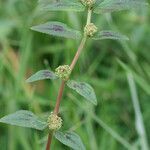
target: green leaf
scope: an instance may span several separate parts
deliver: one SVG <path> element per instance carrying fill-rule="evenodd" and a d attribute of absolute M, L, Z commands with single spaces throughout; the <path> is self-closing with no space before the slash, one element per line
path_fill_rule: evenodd
<path fill-rule="evenodd" d="M 67 132 L 65 133 L 58 131 L 57 132 L 56 131 L 54 135 L 55 137 L 55 138 L 65 145 L 73 149 L 74 150 L 85 150 L 85 148 L 79 136 L 80 135 L 75 134 L 77 133 L 71 132 Z"/>
<path fill-rule="evenodd" d="M 94 10 L 94 13 L 98 13 L 96 14 L 102 13 L 106 13 L 116 11 L 126 10 L 131 9 L 140 8 L 149 4 L 143 1 L 145 0 L 105 0 L 97 6 Z"/>
<path fill-rule="evenodd" d="M 96 34 L 94 34 L 96 35 L 92 37 L 92 39 L 97 40 L 109 39 L 118 40 L 129 40 L 127 36 L 126 38 L 126 36 L 116 32 L 107 30 L 103 30 L 105 31 L 101 31 Z"/>
<path fill-rule="evenodd" d="M 57 79 L 57 76 L 55 75 L 56 74 L 51 71 L 47 70 L 42 70 L 38 71 L 38 72 L 34 74 L 25 81 L 28 82 L 28 83 L 37 81 L 45 79 L 53 79 L 51 80 Z"/>
<path fill-rule="evenodd" d="M 35 115 L 32 112 L 24 110 L 20 110 L 12 114 L 5 116 L 4 117 L 0 119 L 0 122 L 12 125 L 20 126 L 22 127 L 33 128 L 39 130 L 43 130 L 47 127 L 47 123 L 42 121 Z"/>
<path fill-rule="evenodd" d="M 31 27 L 32 30 L 37 31 L 43 33 L 44 33 L 55 36 L 63 37 L 68 38 L 77 39 L 81 37 L 81 33 L 79 31 L 75 30 L 74 30 L 70 28 L 66 25 L 62 23 L 53 21 L 52 22 L 48 22 L 43 24 Z"/>
<path fill-rule="evenodd" d="M 41 10 L 48 11 L 84 11 L 85 7 L 83 6 L 79 0 L 39 0 L 39 7 Z"/>
<path fill-rule="evenodd" d="M 67 86 L 72 89 L 74 90 L 86 99 L 92 103 L 96 105 L 97 105 L 97 99 L 94 91 L 92 87 L 88 84 L 84 82 L 77 82 L 72 80 L 68 80 L 67 82 Z"/>

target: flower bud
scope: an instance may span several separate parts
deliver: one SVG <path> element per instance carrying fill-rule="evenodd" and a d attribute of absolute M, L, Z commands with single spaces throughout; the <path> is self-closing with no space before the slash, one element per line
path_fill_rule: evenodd
<path fill-rule="evenodd" d="M 87 6 L 92 6 L 95 2 L 95 0 L 80 0 Z"/>
<path fill-rule="evenodd" d="M 97 31 L 97 27 L 92 23 L 90 23 L 86 25 L 84 29 L 85 36 L 86 35 L 90 37 L 92 37 Z"/>
<path fill-rule="evenodd" d="M 48 126 L 50 130 L 59 130 L 60 129 L 62 125 L 62 121 L 61 117 L 60 117 L 53 113 L 52 112 L 48 118 L 47 123 L 48 121 Z"/>
<path fill-rule="evenodd" d="M 67 81 L 68 80 L 71 73 L 71 68 L 67 65 L 62 65 L 64 66 L 59 66 L 59 67 L 55 69 L 55 74 L 60 78 L 65 81 Z"/>

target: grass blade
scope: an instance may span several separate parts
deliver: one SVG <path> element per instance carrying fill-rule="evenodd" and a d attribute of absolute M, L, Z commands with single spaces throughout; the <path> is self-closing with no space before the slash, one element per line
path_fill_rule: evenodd
<path fill-rule="evenodd" d="M 145 129 L 144 125 L 143 118 L 141 111 L 138 97 L 136 89 L 136 87 L 132 73 L 127 73 L 127 77 L 130 90 L 132 99 L 132 101 L 135 113 L 135 121 L 136 129 L 138 133 L 140 139 L 141 149 L 144 150 L 149 150 L 148 142 Z"/>

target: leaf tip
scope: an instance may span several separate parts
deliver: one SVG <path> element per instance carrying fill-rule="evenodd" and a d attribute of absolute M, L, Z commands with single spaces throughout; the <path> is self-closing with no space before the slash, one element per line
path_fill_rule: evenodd
<path fill-rule="evenodd" d="M 33 30 L 33 26 L 29 28 L 31 29 L 29 30 Z"/>
<path fill-rule="evenodd" d="M 126 36 L 124 36 L 124 40 L 129 41 L 130 39 Z"/>
<path fill-rule="evenodd" d="M 97 104 L 97 100 L 96 100 L 92 103 L 97 106 L 98 102 Z"/>
<path fill-rule="evenodd" d="M 95 106 L 98 104 L 97 99 L 95 94 L 95 97 L 92 102 Z"/>
<path fill-rule="evenodd" d="M 31 83 L 30 78 L 29 78 L 25 80 L 26 83 L 30 83 L 30 81 Z"/>
<path fill-rule="evenodd" d="M 32 26 L 31 28 L 30 26 L 30 30 L 36 31 L 36 26 Z"/>

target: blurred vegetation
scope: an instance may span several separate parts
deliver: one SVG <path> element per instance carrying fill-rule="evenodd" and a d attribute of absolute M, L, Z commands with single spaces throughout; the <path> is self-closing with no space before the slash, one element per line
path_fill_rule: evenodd
<path fill-rule="evenodd" d="M 119 42 L 111 40 L 95 41 L 89 40 L 72 75 L 73 79 L 90 83 L 95 89 L 98 100 L 98 105 L 96 108 L 91 104 L 87 103 L 79 96 L 66 87 L 63 99 L 61 105 L 61 114 L 64 121 L 63 130 L 71 129 L 76 131 L 81 137 L 88 150 L 123 150 L 127 148 L 131 145 L 139 145 L 139 138 L 135 125 L 135 117 L 134 108 L 132 103 L 131 96 L 125 69 L 120 64 L 118 59 L 124 63 L 133 74 L 136 85 L 148 141 L 150 141 L 150 57 L 149 53 L 150 45 L 150 8 L 145 8 L 135 11 L 125 11 L 117 13 L 101 15 L 93 15 L 93 21 L 102 29 L 110 29 L 118 31 L 128 36 L 131 40 L 127 42 Z M 51 20 L 64 22 L 73 28 L 83 30 L 85 19 L 85 13 L 51 12 L 42 13 L 36 10 L 37 0 L 0 0 L 0 118 L 5 115 L 21 109 L 31 110 L 42 117 L 46 118 L 53 109 L 60 81 L 43 81 L 37 82 L 31 85 L 25 83 L 26 78 L 37 71 L 46 68 L 50 68 L 53 70 L 61 64 L 70 64 L 80 41 L 58 38 L 34 32 L 30 30 L 31 26 Z M 18 149 L 30 150 L 34 149 L 39 150 L 44 149 L 47 138 L 47 133 L 44 133 L 27 129 L 0 124 L 0 150 L 20 150 Z M 53 139 L 52 149 L 58 150 L 69 149 Z"/>

